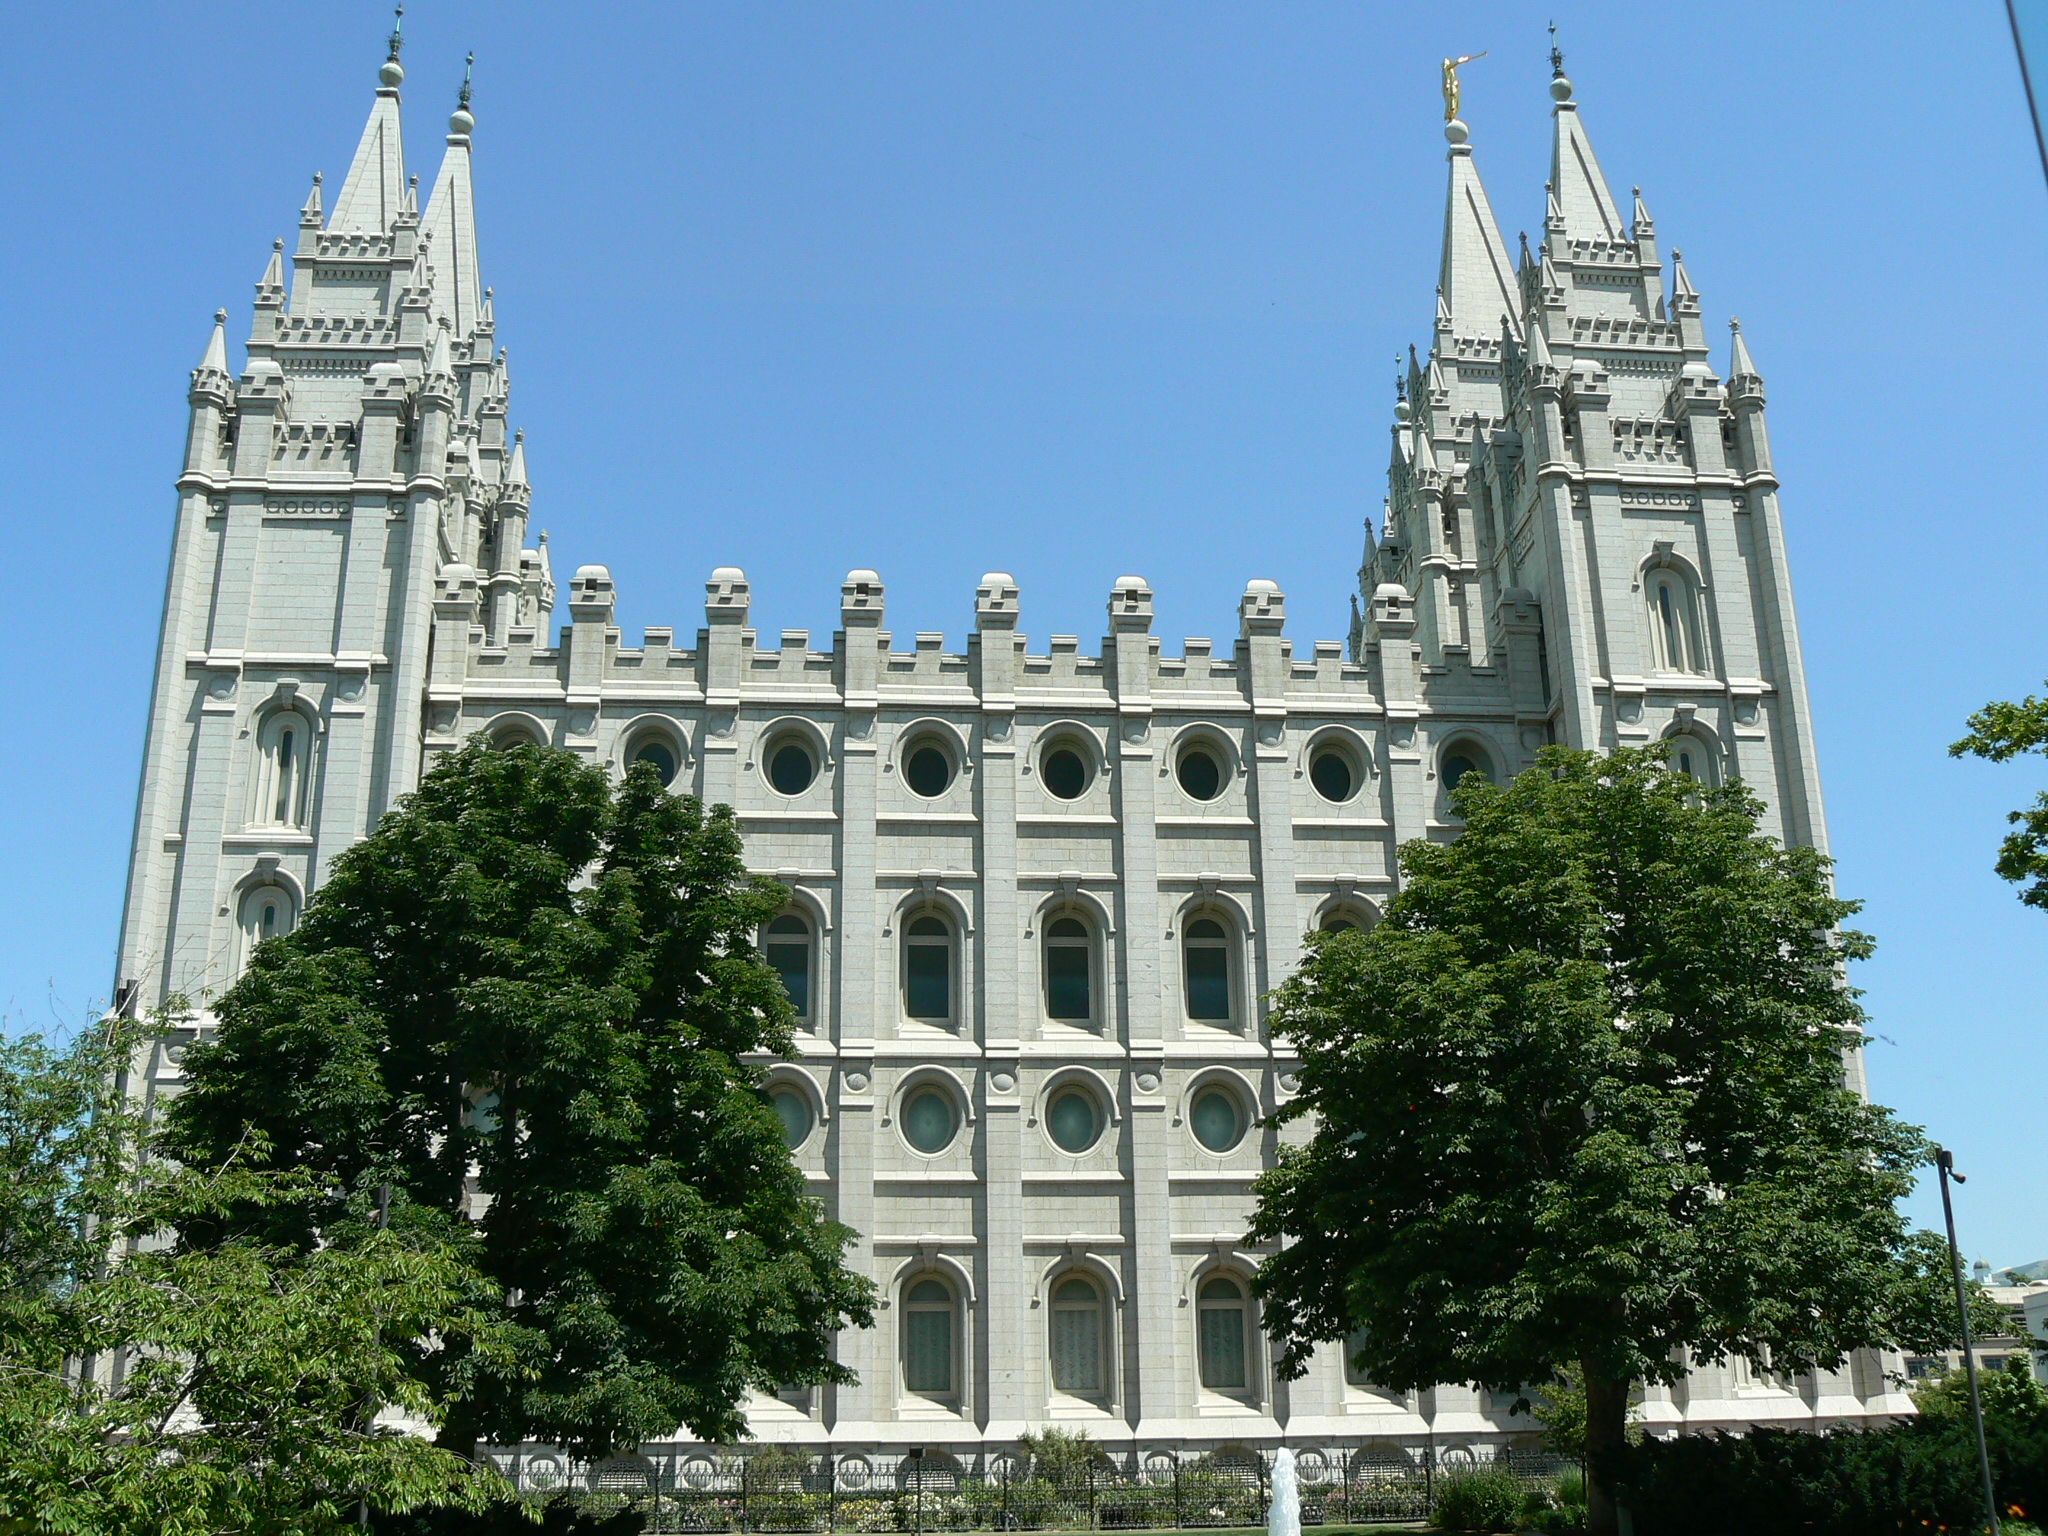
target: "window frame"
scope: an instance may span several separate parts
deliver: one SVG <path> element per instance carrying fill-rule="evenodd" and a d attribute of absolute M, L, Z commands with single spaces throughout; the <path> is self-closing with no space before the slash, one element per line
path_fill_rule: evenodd
<path fill-rule="evenodd" d="M 1182 914 L 1178 924 L 1178 939 L 1182 1013 L 1185 1023 L 1242 1033 L 1244 1025 L 1242 998 L 1243 947 L 1242 930 L 1235 916 L 1219 906 L 1207 904 L 1190 908 Z M 1188 961 L 1195 948 L 1220 950 L 1224 958 L 1225 1013 L 1220 1017 L 1196 1015 L 1193 1011 L 1193 985 Z M 1220 938 L 1193 935 L 1191 929 L 1205 921 L 1216 923 L 1222 930 Z"/>
<path fill-rule="evenodd" d="M 1106 1409 L 1114 1401 L 1115 1365 L 1115 1336 L 1110 1287 L 1090 1268 L 1075 1266 L 1060 1270 L 1046 1283 L 1046 1319 L 1045 1338 L 1048 1393 L 1053 1399 L 1068 1398 Z M 1059 1380 L 1060 1350 L 1058 1337 L 1061 1317 L 1093 1315 L 1096 1385 L 1087 1388 L 1064 1385 Z M 1076 1283 L 1086 1287 L 1092 1300 L 1084 1302 L 1062 1299 L 1061 1292 Z"/>
<path fill-rule="evenodd" d="M 237 976 L 247 968 L 258 946 L 268 938 L 285 936 L 296 928 L 300 910 L 300 899 L 296 891 L 280 879 L 259 877 L 246 881 L 236 896 L 234 908 L 239 951 L 235 971 Z M 282 924 L 269 934 L 259 931 L 260 919 L 256 919 L 257 903 L 275 897 L 282 916 Z"/>
<path fill-rule="evenodd" d="M 903 912 L 898 928 L 898 1004 L 902 1019 L 909 1024 L 957 1033 L 963 1024 L 962 925 L 957 917 L 940 905 L 927 903 Z M 939 1015 L 913 1013 L 911 950 L 942 947 L 945 955 L 943 974 L 946 990 L 946 1013 Z M 945 929 L 942 941 L 929 934 L 913 933 L 913 929 L 927 920 L 936 921 Z"/>
<path fill-rule="evenodd" d="M 1035 734 L 1029 761 L 1040 792 L 1047 802 L 1061 806 L 1080 806 L 1099 788 L 1106 776 L 1107 764 L 1101 745 L 1090 731 L 1076 722 L 1061 721 L 1052 723 Z M 1079 791 L 1071 798 L 1057 794 L 1046 781 L 1046 766 L 1051 757 L 1061 750 L 1071 750 L 1082 766 L 1082 781 Z"/>
<path fill-rule="evenodd" d="M 664 788 L 672 793 L 680 792 L 679 787 L 688 772 L 690 761 L 687 743 L 679 730 L 672 722 L 660 717 L 632 721 L 622 734 L 618 762 L 618 774 L 621 781 L 639 759 L 639 754 L 651 746 L 658 746 L 669 753 L 674 763 L 674 772 L 664 783 Z"/>
<path fill-rule="evenodd" d="M 1685 567 L 1668 560 L 1649 564 L 1641 574 L 1650 643 L 1648 653 L 1652 674 L 1698 676 L 1709 674 L 1704 625 L 1697 582 Z"/>
<path fill-rule="evenodd" d="M 264 711 L 255 725 L 255 770 L 248 827 L 303 833 L 309 829 L 312 813 L 312 790 L 320 732 L 317 721 L 295 704 L 279 704 Z M 282 741 L 290 733 L 294 760 L 290 765 L 291 781 L 288 786 L 280 782 Z M 282 815 L 277 810 L 277 801 L 288 797 L 290 804 Z"/>
<path fill-rule="evenodd" d="M 1255 1407 L 1262 1400 L 1258 1388 L 1260 1364 L 1255 1344 L 1256 1320 L 1248 1278 L 1232 1267 L 1221 1265 L 1200 1271 L 1194 1278 L 1195 1367 L 1199 1393 Z M 1238 1342 L 1242 1383 L 1237 1386 L 1211 1384 L 1211 1361 L 1206 1316 L 1234 1310 L 1238 1316 Z M 1218 1281 L 1227 1281 L 1238 1291 L 1235 1300 L 1209 1298 L 1205 1292 Z"/>
<path fill-rule="evenodd" d="M 1039 944 L 1040 1002 L 1043 1017 L 1046 1023 L 1072 1028 L 1100 1031 L 1104 1023 L 1102 1001 L 1106 991 L 1101 926 L 1091 913 L 1072 905 L 1059 905 L 1041 913 L 1038 923 Z M 1084 963 L 1083 979 L 1086 990 L 1087 1011 L 1080 1015 L 1058 1015 L 1053 1012 L 1052 954 L 1056 948 L 1064 952 L 1081 951 Z M 1053 933 L 1054 926 L 1069 922 L 1078 924 L 1082 931 L 1079 936 Z"/>
<path fill-rule="evenodd" d="M 792 905 L 784 908 L 763 925 L 757 941 L 763 960 L 776 970 L 779 980 L 785 975 L 770 956 L 771 945 L 789 946 L 793 941 L 787 933 L 777 936 L 774 931 L 777 924 L 792 920 L 803 926 L 805 1000 L 803 1006 L 796 1008 L 797 1017 L 808 1033 L 815 1033 L 819 980 L 820 926 L 813 914 L 801 907 Z"/>
<path fill-rule="evenodd" d="M 1259 1117 L 1258 1097 L 1254 1089 L 1241 1075 L 1226 1068 L 1214 1068 L 1195 1077 L 1186 1086 L 1181 1112 L 1181 1118 L 1191 1141 L 1201 1155 L 1214 1158 L 1228 1158 L 1243 1151 Z M 1195 1131 L 1195 1107 L 1210 1092 L 1221 1092 L 1233 1101 L 1238 1117 L 1238 1134 L 1230 1146 L 1219 1151 L 1208 1146 Z"/>
<path fill-rule="evenodd" d="M 960 1288 L 948 1274 L 938 1268 L 926 1267 L 903 1277 L 897 1288 L 902 1323 L 898 1330 L 898 1383 L 904 1395 L 957 1411 L 966 1398 L 963 1389 L 963 1326 Z M 945 1330 L 948 1385 L 942 1389 L 911 1385 L 912 1317 L 942 1314 L 948 1319 Z M 913 1292 L 926 1284 L 936 1285 L 945 1295 L 943 1304 L 928 1298 L 912 1301 Z"/>

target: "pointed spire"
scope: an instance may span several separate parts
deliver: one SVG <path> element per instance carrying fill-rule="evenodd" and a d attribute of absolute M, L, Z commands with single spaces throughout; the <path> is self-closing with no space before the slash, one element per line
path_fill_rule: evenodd
<path fill-rule="evenodd" d="M 198 369 L 200 373 L 214 372 L 223 375 L 228 373 L 225 337 L 226 310 L 222 308 L 215 312 L 213 329 Z"/>
<path fill-rule="evenodd" d="M 427 377 L 446 376 L 452 378 L 453 369 L 448 327 L 445 322 L 432 327 L 432 336 L 425 369 Z"/>
<path fill-rule="evenodd" d="M 1755 366 L 1743 337 L 1739 320 L 1730 318 L 1731 341 L 1730 382 L 1740 379 L 1761 379 Z"/>
<path fill-rule="evenodd" d="M 399 214 L 405 183 L 399 113 L 399 87 L 405 74 L 398 60 L 402 39 L 396 23 L 390 38 L 390 53 L 379 69 L 379 84 L 366 125 L 328 226 L 331 231 L 343 233 L 388 231 Z M 396 10 L 402 24 L 402 6 Z"/>
<path fill-rule="evenodd" d="M 323 180 L 322 173 L 316 171 L 313 176 L 311 188 L 301 211 L 301 224 L 316 228 L 320 226 L 323 218 L 321 189 Z"/>
<path fill-rule="evenodd" d="M 1474 163 L 1465 125 L 1456 120 L 1445 125 L 1449 166 L 1447 198 L 1440 267 L 1438 329 L 1471 336 L 1491 335 L 1495 318 L 1504 311 L 1518 316 L 1520 307 L 1507 252 Z"/>
<path fill-rule="evenodd" d="M 1682 253 L 1675 249 L 1672 254 L 1673 278 L 1672 298 L 1674 308 L 1689 300 L 1694 308 L 1698 308 L 1698 295 L 1685 269 L 1682 259 Z"/>
<path fill-rule="evenodd" d="M 1417 422 L 1413 435 L 1413 447 L 1411 462 L 1413 470 L 1418 476 L 1438 473 L 1438 464 L 1426 423 Z"/>
<path fill-rule="evenodd" d="M 1551 182 L 1555 204 L 1565 233 L 1571 238 L 1620 242 L 1624 237 L 1621 218 L 1596 160 L 1574 102 L 1572 82 L 1562 73 L 1561 56 L 1557 56 L 1551 90 L 1555 105 Z"/>
<path fill-rule="evenodd" d="M 457 106 L 450 118 L 446 151 L 429 200 L 422 233 L 438 242 L 433 312 L 450 320 L 458 337 L 470 335 L 483 313 L 476 239 L 470 153 L 474 118 L 470 109 L 472 53 L 469 57 Z"/>
<path fill-rule="evenodd" d="M 530 488 L 528 480 L 523 440 L 523 429 L 520 429 L 515 435 L 512 455 L 506 481 L 508 487 Z"/>
<path fill-rule="evenodd" d="M 276 239 L 258 286 L 259 301 L 267 295 L 273 294 L 281 301 L 283 294 L 282 239 Z"/>
<path fill-rule="evenodd" d="M 1638 242 L 1654 234 L 1654 223 L 1643 201 L 1640 186 L 1632 187 L 1633 207 L 1631 225 L 1631 237 Z"/>
<path fill-rule="evenodd" d="M 1525 358 L 1525 368 L 1531 373 L 1552 369 L 1554 365 L 1542 324 L 1533 318 L 1527 328 L 1527 344 Z"/>

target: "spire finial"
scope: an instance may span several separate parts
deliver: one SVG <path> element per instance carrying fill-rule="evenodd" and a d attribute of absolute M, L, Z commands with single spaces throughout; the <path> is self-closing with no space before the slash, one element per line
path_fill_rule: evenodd
<path fill-rule="evenodd" d="M 403 8 L 402 4 L 394 8 L 394 26 L 388 41 L 389 45 L 387 58 L 380 67 L 379 74 L 380 86 L 394 91 L 404 80 L 404 71 L 399 59 L 402 46 L 402 24 Z"/>
<path fill-rule="evenodd" d="M 466 56 L 464 77 L 459 96 L 459 107 L 466 110 L 469 106 L 471 98 L 471 81 L 474 59 L 474 53 L 472 49 Z"/>
<path fill-rule="evenodd" d="M 1554 19 L 1549 22 L 1548 29 L 1551 44 L 1549 54 L 1554 78 L 1562 78 L 1564 74 L 1564 58 L 1557 44 L 1557 29 Z"/>

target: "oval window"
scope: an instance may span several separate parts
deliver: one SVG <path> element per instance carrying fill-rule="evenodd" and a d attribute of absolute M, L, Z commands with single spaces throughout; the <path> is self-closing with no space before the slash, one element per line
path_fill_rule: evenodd
<path fill-rule="evenodd" d="M 935 798 L 944 792 L 951 782 L 952 766 L 947 754 L 937 746 L 923 744 L 911 752 L 906 761 L 904 771 L 906 781 L 914 793 L 925 798 Z"/>
<path fill-rule="evenodd" d="M 812 1128 L 813 1118 L 809 1102 L 801 1092 L 793 1088 L 784 1087 L 774 1090 L 770 1096 L 770 1102 L 782 1124 L 785 1144 L 793 1149 L 801 1145 L 808 1137 Z"/>
<path fill-rule="evenodd" d="M 792 741 L 776 747 L 770 757 L 768 766 L 770 783 L 780 793 L 787 796 L 799 795 L 810 787 L 816 775 L 815 763 L 810 751 L 800 743 Z"/>
<path fill-rule="evenodd" d="M 923 1087 L 914 1091 L 906 1102 L 902 1113 L 902 1125 L 905 1138 L 916 1151 L 928 1155 L 942 1151 L 952 1141 L 955 1131 L 955 1112 L 952 1099 L 937 1087 Z"/>
<path fill-rule="evenodd" d="M 1079 753 L 1068 747 L 1058 747 L 1047 754 L 1042 765 L 1042 780 L 1048 792 L 1064 800 L 1078 799 L 1087 787 L 1087 769 Z"/>
<path fill-rule="evenodd" d="M 1101 1131 L 1101 1116 L 1094 1097 L 1082 1088 L 1065 1088 L 1056 1093 L 1047 1111 L 1047 1128 L 1055 1144 L 1066 1153 L 1078 1154 L 1086 1151 L 1096 1143 Z"/>
<path fill-rule="evenodd" d="M 1313 756 L 1310 769 L 1311 783 L 1321 797 L 1336 804 L 1349 799 L 1355 786 L 1352 765 L 1340 750 L 1326 749 Z"/>
<path fill-rule="evenodd" d="M 632 754 L 633 764 L 646 763 L 653 767 L 664 788 L 671 783 L 676 774 L 678 766 L 675 754 L 668 744 L 658 740 L 650 740 L 639 745 Z"/>
<path fill-rule="evenodd" d="M 1190 1122 L 1193 1133 L 1200 1144 L 1213 1153 L 1226 1153 L 1239 1145 L 1246 1128 L 1246 1117 L 1236 1095 L 1221 1087 L 1209 1087 L 1198 1092 L 1191 1107 Z"/>
<path fill-rule="evenodd" d="M 1184 751 L 1178 760 L 1177 778 L 1181 788 L 1191 797 L 1199 801 L 1213 800 L 1222 790 L 1222 770 L 1214 753 L 1207 748 L 1197 746 Z"/>

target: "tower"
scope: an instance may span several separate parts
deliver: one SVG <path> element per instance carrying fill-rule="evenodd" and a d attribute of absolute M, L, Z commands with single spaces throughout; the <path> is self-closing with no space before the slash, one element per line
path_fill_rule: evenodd
<path fill-rule="evenodd" d="M 1505 687 L 1524 752 L 1550 742 L 1594 750 L 1668 742 L 1674 763 L 1708 781 L 1740 776 L 1766 800 L 1778 836 L 1825 849 L 1826 835 L 1760 379 L 1737 327 L 1725 382 L 1713 373 L 1698 294 L 1676 250 L 1666 264 L 1639 188 L 1625 224 L 1592 148 L 1560 56 L 1553 52 L 1553 156 L 1540 241 L 1523 240 L 1512 268 L 1478 175 L 1466 124 L 1448 121 L 1448 192 L 1434 330 L 1427 356 L 1413 359 L 1396 404 L 1387 524 L 1364 562 L 1354 651 L 1377 641 L 1392 708 L 1394 631 L 1411 624 L 1421 694 L 1444 699 L 1484 686 Z"/>
<path fill-rule="evenodd" d="M 483 569 L 476 596 L 496 634 L 543 620 L 554 596 L 545 550 L 525 547 L 530 498 L 522 446 L 506 441 L 506 358 L 496 347 L 491 295 L 479 283 L 470 165 L 473 118 L 466 75 L 424 216 L 405 168 L 400 125 L 401 39 L 394 31 L 361 138 L 330 213 L 316 174 L 289 254 L 278 240 L 258 284 L 242 374 L 230 374 L 223 310 L 190 381 L 190 410 L 119 954 L 118 991 L 129 1006 L 147 1009 L 175 992 L 201 1003 L 232 979 L 252 943 L 289 926 L 327 864 L 414 783 L 418 770 L 438 572 L 447 564 Z"/>

